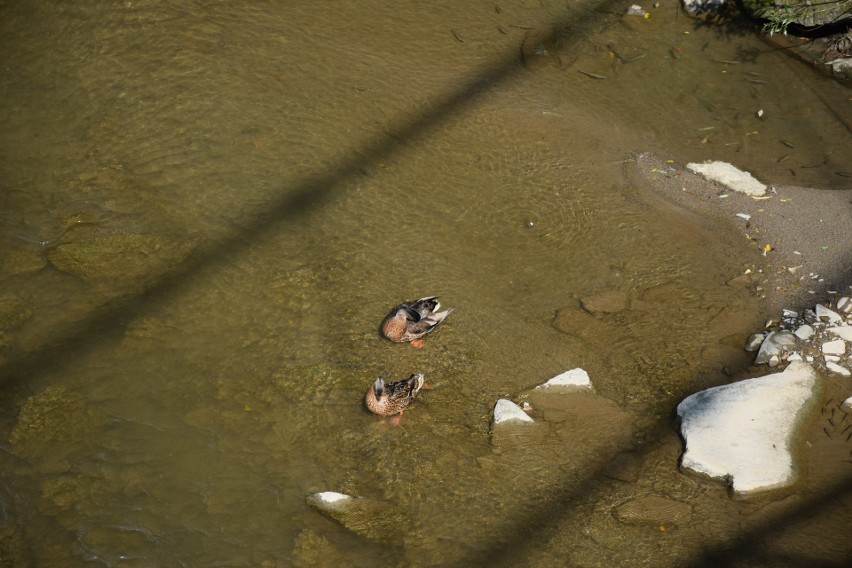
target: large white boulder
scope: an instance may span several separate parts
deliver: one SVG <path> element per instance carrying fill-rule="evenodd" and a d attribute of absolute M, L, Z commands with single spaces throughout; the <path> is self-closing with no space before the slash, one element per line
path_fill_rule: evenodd
<path fill-rule="evenodd" d="M 686 450 L 682 456 L 681 467 L 715 478 L 726 479 L 734 491 L 741 494 L 782 487 L 791 484 L 795 479 L 795 465 L 791 451 L 796 430 L 812 406 L 818 391 L 817 376 L 808 364 L 796 360 L 783 372 L 708 389 L 687 397 L 678 405 L 677 412 L 681 422 L 681 432 L 686 444 Z"/>

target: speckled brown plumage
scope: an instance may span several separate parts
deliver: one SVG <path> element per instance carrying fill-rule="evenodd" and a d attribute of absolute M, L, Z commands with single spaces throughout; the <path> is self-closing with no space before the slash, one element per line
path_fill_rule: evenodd
<path fill-rule="evenodd" d="M 365 397 L 366 406 L 373 413 L 384 416 L 391 416 L 402 412 L 415 398 L 424 384 L 424 374 L 413 374 L 407 379 L 387 384 L 381 378 L 377 379 L 369 389 Z"/>
<path fill-rule="evenodd" d="M 436 296 L 422 298 L 411 302 L 404 302 L 392 308 L 384 320 L 381 327 L 383 335 L 394 342 L 408 342 L 418 339 L 431 331 L 452 312 L 453 307 L 439 313 L 440 305 Z"/>

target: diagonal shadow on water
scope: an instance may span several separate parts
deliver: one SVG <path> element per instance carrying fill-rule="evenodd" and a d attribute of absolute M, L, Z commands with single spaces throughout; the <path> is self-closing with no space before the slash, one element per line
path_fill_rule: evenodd
<path fill-rule="evenodd" d="M 525 70 L 523 53 L 512 49 L 500 60 L 471 74 L 472 78 L 457 89 L 437 99 L 421 114 L 402 119 L 396 127 L 389 128 L 387 134 L 358 150 L 322 175 L 309 177 L 292 188 L 286 188 L 280 201 L 263 204 L 239 224 L 238 228 L 211 243 L 202 245 L 180 265 L 138 295 L 110 302 L 81 321 L 76 321 L 54 332 L 54 336 L 34 352 L 11 357 L 0 369 L 0 384 L 6 384 L 12 377 L 21 378 L 41 372 L 78 354 L 96 344 L 100 332 L 122 328 L 150 304 L 164 301 L 181 288 L 183 283 L 199 271 L 222 263 L 245 250 L 250 244 L 270 234 L 288 220 L 307 215 L 336 197 L 345 188 L 345 182 L 360 175 L 359 168 L 386 158 L 397 149 L 401 140 L 408 140 L 427 135 L 429 131 L 476 103 L 479 97 L 495 86 L 520 76 Z M 572 42 L 580 39 L 584 30 L 616 13 L 620 2 L 605 0 L 583 16 L 553 23 L 550 37 L 543 38 L 544 42 Z"/>
<path fill-rule="evenodd" d="M 500 60 L 474 74 L 473 78 L 428 107 L 428 111 L 403 120 L 385 136 L 366 145 L 323 175 L 307 179 L 288 191 L 280 200 L 258 208 L 242 226 L 223 238 L 203 246 L 176 268 L 137 296 L 113 301 L 90 315 L 83 321 L 76 321 L 60 330 L 38 351 L 11 358 L 0 369 L 0 384 L 6 385 L 13 379 L 25 380 L 69 361 L 97 345 L 105 332 L 120 329 L 152 305 L 166 300 L 181 289 L 184 282 L 199 271 L 222 263 L 244 251 L 251 243 L 264 238 L 289 219 L 310 215 L 312 211 L 330 202 L 342 192 L 346 181 L 359 175 L 359 168 L 393 153 L 400 141 L 427 135 L 430 130 L 476 103 L 480 95 L 497 85 L 522 76 L 525 71 L 523 52 L 513 50 Z M 526 552 L 546 543 L 557 525 L 554 520 L 566 517 L 593 498 L 604 482 L 603 469 L 606 465 L 606 459 L 581 484 L 554 496 L 549 505 L 518 516 L 504 524 L 501 540 L 475 551 L 455 564 L 459 566 L 486 565 L 521 566 Z M 746 530 L 736 542 L 710 543 L 702 557 L 695 560 L 695 566 L 726 564 L 762 552 L 760 545 L 764 537 L 796 526 L 841 497 L 852 493 L 852 478 L 805 500 L 801 505 L 778 515 L 769 521 Z M 542 41 L 569 44 L 578 41 L 597 23 L 620 11 L 624 4 L 615 0 L 605 0 L 582 16 L 555 22 L 550 26 L 554 32 Z M 664 419 L 655 424 L 656 433 L 670 432 L 672 420 Z"/>

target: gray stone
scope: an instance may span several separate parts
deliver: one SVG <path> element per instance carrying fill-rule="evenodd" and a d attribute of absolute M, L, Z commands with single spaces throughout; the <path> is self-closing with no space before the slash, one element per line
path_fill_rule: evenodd
<path fill-rule="evenodd" d="M 592 390 L 593 388 L 588 373 L 579 367 L 565 372 L 550 379 L 543 384 L 536 387 L 536 390 L 570 391 L 571 390 Z"/>
<path fill-rule="evenodd" d="M 796 346 L 796 336 L 791 332 L 787 330 L 771 331 L 765 338 L 755 359 L 755 364 L 764 364 L 769 363 L 773 356 L 779 356 L 785 352 L 792 351 Z"/>
<path fill-rule="evenodd" d="M 532 423 L 533 419 L 528 416 L 518 405 L 513 402 L 506 399 L 499 399 L 494 408 L 492 426 L 508 423 Z"/>
<path fill-rule="evenodd" d="M 822 344 L 821 349 L 822 353 L 830 355 L 842 355 L 846 352 L 846 347 L 845 342 L 841 339 L 830 341 Z"/>
<path fill-rule="evenodd" d="M 852 326 L 848 325 L 833 327 L 828 329 L 829 332 L 837 336 L 846 341 L 852 342 Z"/>
<path fill-rule="evenodd" d="M 795 336 L 802 340 L 806 340 L 810 338 L 814 333 L 813 327 L 807 324 L 805 324 L 800 326 L 793 332 Z"/>

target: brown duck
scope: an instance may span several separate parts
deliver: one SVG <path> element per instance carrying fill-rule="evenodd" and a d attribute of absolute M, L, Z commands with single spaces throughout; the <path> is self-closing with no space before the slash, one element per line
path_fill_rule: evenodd
<path fill-rule="evenodd" d="M 384 320 L 381 327 L 383 335 L 394 342 L 413 342 L 413 346 L 420 346 L 415 342 L 431 331 L 452 312 L 454 308 L 449 308 L 443 312 L 439 312 L 440 304 L 436 296 L 422 298 L 414 301 L 402 303 L 392 308 Z"/>
<path fill-rule="evenodd" d="M 425 380 L 423 374 L 413 374 L 407 379 L 387 384 L 380 377 L 375 381 L 366 394 L 365 401 L 367 408 L 373 413 L 384 416 L 390 416 L 402 413 L 416 397 L 423 385 Z"/>

